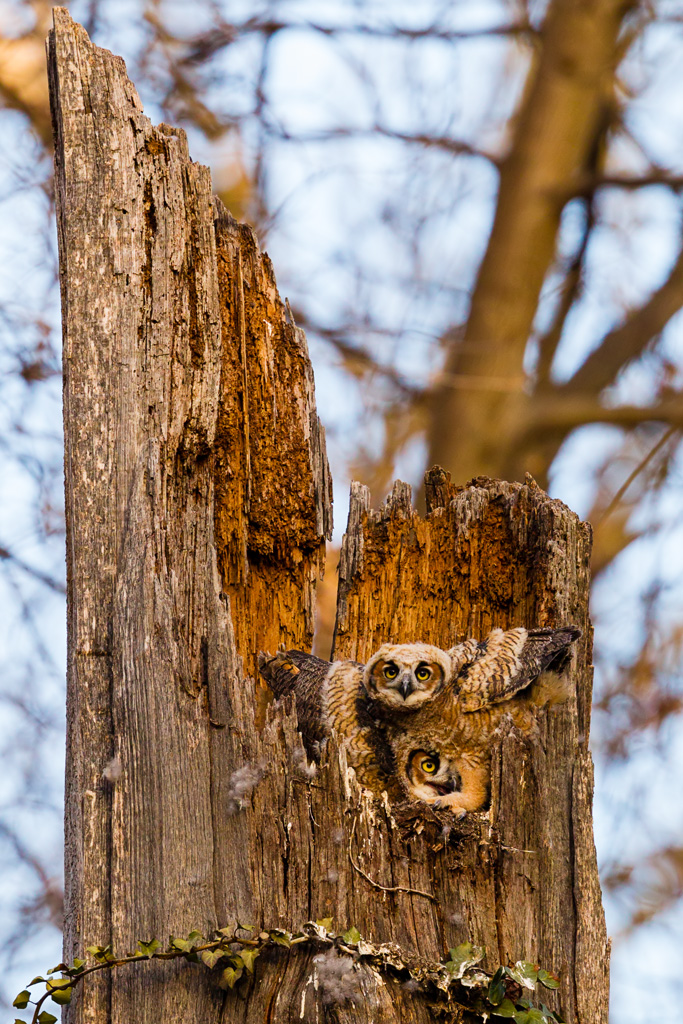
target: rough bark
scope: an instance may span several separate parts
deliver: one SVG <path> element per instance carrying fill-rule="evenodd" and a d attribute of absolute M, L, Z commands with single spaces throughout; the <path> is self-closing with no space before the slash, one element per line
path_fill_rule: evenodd
<path fill-rule="evenodd" d="M 56 9 L 49 54 L 55 134 L 64 334 L 65 455 L 69 618 L 68 743 L 66 810 L 67 956 L 94 942 L 126 950 L 140 937 L 217 927 L 231 914 L 268 919 L 271 901 L 257 914 L 249 879 L 249 841 L 226 796 L 231 771 L 255 758 L 254 686 L 245 676 L 259 647 L 311 644 L 314 579 L 320 571 L 330 516 L 329 478 L 305 341 L 277 296 L 270 265 L 247 228 L 239 227 L 212 197 L 208 170 L 190 161 L 184 133 L 146 119 L 121 59 L 95 47 L 64 10 Z M 103 1019 L 107 1001 L 112 1020 L 203 1019 L 221 1004 L 196 972 L 182 972 L 183 982 L 161 997 L 156 987 L 129 974 L 107 992 L 108 978 L 84 987 L 72 1019 Z M 112 784 L 102 774 L 113 760 Z M 173 972 L 154 966 L 160 981 Z"/>
<path fill-rule="evenodd" d="M 538 744 L 506 736 L 494 761 L 492 822 L 474 820 L 461 843 L 447 841 L 439 823 L 414 824 L 412 836 L 359 790 L 332 743 L 314 782 L 303 768 L 293 708 L 261 708 L 259 730 L 252 658 L 259 647 L 311 644 L 313 593 L 330 521 L 329 479 L 305 339 L 278 298 L 270 264 L 251 235 L 212 200 L 208 171 L 190 161 L 183 133 L 145 118 L 122 61 L 95 46 L 59 7 L 49 43 L 63 311 L 69 645 L 66 823 L 66 958 L 108 941 L 122 954 L 139 939 L 210 931 L 235 919 L 265 928 L 298 928 L 307 920 L 331 916 L 339 930 L 353 924 L 365 936 L 438 961 L 451 944 L 467 938 L 490 945 L 490 964 L 529 956 L 562 973 L 561 1004 L 571 1022 L 605 1020 L 605 943 L 590 823 L 590 760 L 586 750 L 590 678 L 581 668 L 578 704 L 549 723 Z M 574 516 L 535 488 L 482 482 L 456 492 L 442 476 L 429 478 L 430 512 L 424 521 L 413 513 L 403 487 L 381 513 L 371 513 L 356 493 L 344 550 L 337 633 L 337 652 L 366 654 L 379 639 L 421 637 L 443 643 L 494 624 L 586 622 L 588 536 Z M 331 1005 L 311 947 L 262 952 L 253 978 L 224 993 L 200 965 L 149 963 L 85 981 L 66 1015 L 71 1022 L 276 1022 L 308 1020 L 419 1022 L 434 1019 L 427 996 L 404 989 L 401 977 L 357 966 L 358 1001 Z M 254 785 L 241 806 L 235 799 L 234 772 L 249 766 Z"/>
<path fill-rule="evenodd" d="M 370 510 L 367 488 L 353 485 L 348 528 L 341 553 L 338 611 L 334 656 L 365 660 L 383 641 L 423 641 L 447 647 L 469 636 L 482 637 L 494 626 L 577 624 L 584 631 L 576 659 L 576 701 L 547 715 L 537 742 L 512 733 L 502 739 L 493 762 L 491 812 L 479 836 L 433 855 L 411 845 L 410 884 L 438 894 L 439 909 L 422 904 L 408 941 L 430 956 L 441 941 L 450 946 L 467 938 L 488 948 L 490 968 L 524 957 L 561 974 L 558 1006 L 570 1022 L 607 1021 L 608 950 L 592 833 L 592 765 L 588 747 L 592 682 L 591 656 L 592 638 L 587 612 L 591 530 L 560 502 L 552 500 L 529 478 L 524 486 L 478 478 L 466 487 L 454 487 L 445 471 L 436 468 L 425 477 L 427 515 L 423 519 L 411 507 L 410 488 L 398 482 L 382 510 Z M 383 878 L 379 863 L 368 873 Z"/>

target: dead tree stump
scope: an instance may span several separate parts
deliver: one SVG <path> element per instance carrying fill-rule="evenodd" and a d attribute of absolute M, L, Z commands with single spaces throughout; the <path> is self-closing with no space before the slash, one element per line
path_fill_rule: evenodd
<path fill-rule="evenodd" d="M 184 132 L 148 121 L 120 59 L 93 45 L 64 9 L 56 8 L 48 49 L 55 141 L 63 324 L 68 593 L 68 659 L 65 959 L 106 942 L 122 954 L 140 939 L 210 931 L 236 920 L 266 929 L 299 929 L 306 921 L 332 917 L 339 931 L 354 925 L 368 941 L 399 944 L 394 971 L 357 964 L 351 1001 L 325 983 L 313 944 L 262 950 L 253 976 L 224 992 L 199 965 L 155 962 L 85 979 L 66 1014 L 69 1021 L 101 1024 L 284 1021 L 419 1022 L 435 1019 L 434 997 L 403 985 L 401 955 L 441 961 L 448 946 L 466 939 L 488 946 L 488 967 L 527 957 L 562 975 L 556 1002 L 569 1021 L 591 1024 L 607 1020 L 606 944 L 592 836 L 590 757 L 587 750 L 590 673 L 585 667 L 577 675 L 577 702 L 550 720 L 539 743 L 504 737 L 495 758 L 492 815 L 476 818 L 457 843 L 439 827 L 400 821 L 360 792 L 332 741 L 315 780 L 303 768 L 294 710 L 269 708 L 258 723 L 255 653 L 281 645 L 311 648 L 315 587 L 331 522 L 331 489 L 305 339 L 277 294 L 271 266 L 248 228 L 237 224 L 212 196 L 208 171 L 189 160 Z M 379 513 L 370 511 L 363 488 L 355 488 L 341 563 L 336 655 L 364 657 L 386 639 L 424 639 L 443 645 L 494 625 L 579 623 L 585 630 L 579 665 L 589 664 L 587 527 L 536 487 L 479 480 L 462 489 L 431 473 L 426 519 L 413 512 L 403 484 Z M 463 1019 L 458 1008 L 442 1004 L 446 1019 Z"/>
<path fill-rule="evenodd" d="M 435 468 L 426 475 L 427 516 L 423 519 L 411 507 L 410 488 L 398 481 L 383 509 L 371 511 L 367 489 L 355 484 L 352 491 L 348 530 L 342 547 L 334 657 L 364 661 L 384 642 L 426 641 L 446 648 L 470 636 L 482 637 L 495 626 L 576 624 L 584 631 L 576 661 L 576 700 L 547 716 L 538 743 L 512 733 L 502 739 L 493 762 L 491 817 L 477 836 L 433 857 L 411 845 L 409 876 L 413 885 L 438 893 L 440 913 L 423 904 L 407 918 L 410 926 L 403 940 L 411 948 L 446 948 L 468 939 L 488 947 L 491 968 L 521 959 L 552 966 L 563 978 L 559 1000 L 546 1000 L 573 1022 L 606 1021 L 609 955 L 592 834 L 592 761 L 587 749 L 592 685 L 591 632 L 588 616 L 590 529 L 559 501 L 552 500 L 529 478 L 523 486 L 478 477 L 466 487 L 454 487 L 443 470 Z"/>

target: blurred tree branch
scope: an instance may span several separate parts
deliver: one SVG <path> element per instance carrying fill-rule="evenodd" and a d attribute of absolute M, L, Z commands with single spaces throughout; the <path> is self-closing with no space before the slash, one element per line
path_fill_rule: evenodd
<path fill-rule="evenodd" d="M 641 355 L 644 350 L 661 332 L 669 321 L 680 309 L 683 304 L 683 250 L 682 246 L 666 281 L 653 294 L 645 304 L 631 312 L 621 325 L 606 335 L 600 344 L 586 359 L 573 376 L 560 390 L 566 394 L 589 392 L 597 393 L 613 382 L 617 374 L 631 361 Z"/>
<path fill-rule="evenodd" d="M 5 36 L 0 31 L 0 99 L 3 106 L 22 112 L 27 116 L 29 122 L 47 148 L 52 148 L 52 130 L 47 95 L 47 76 L 45 62 L 44 42 L 50 23 L 50 12 L 53 5 L 47 0 L 26 0 L 22 5 L 26 12 L 32 15 L 33 25 L 30 30 L 14 38 Z"/>
<path fill-rule="evenodd" d="M 567 320 L 581 293 L 588 245 L 595 225 L 595 212 L 593 198 L 591 194 L 586 204 L 583 229 L 580 243 L 568 267 L 561 287 L 560 298 L 551 324 L 546 333 L 541 336 L 538 343 L 539 348 L 536 372 L 539 390 L 550 386 L 550 378 L 554 359 L 564 331 Z"/>
<path fill-rule="evenodd" d="M 598 0 L 589 8 L 573 0 L 554 0 L 549 5 L 541 35 L 541 48 L 530 74 L 525 98 L 518 113 L 509 151 L 500 164 L 500 183 L 495 217 L 486 253 L 479 271 L 462 343 L 447 354 L 446 373 L 503 377 L 520 373 L 538 305 L 542 286 L 554 257 L 563 203 L 554 197 L 569 189 L 586 169 L 600 134 L 604 133 L 606 112 L 610 107 L 622 25 L 635 4 L 617 0 Z M 481 473 L 519 478 L 519 462 L 502 441 L 519 417 L 520 401 L 491 392 L 488 396 L 438 388 L 430 438 L 430 461 L 445 466 L 459 478 Z"/>

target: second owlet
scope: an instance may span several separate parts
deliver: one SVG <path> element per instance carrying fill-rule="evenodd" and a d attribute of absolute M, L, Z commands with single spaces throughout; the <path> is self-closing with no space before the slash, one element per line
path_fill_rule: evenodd
<path fill-rule="evenodd" d="M 362 784 L 378 794 L 387 789 L 392 799 L 406 796 L 453 809 L 456 814 L 480 809 L 487 800 L 493 733 L 506 714 L 526 733 L 535 727 L 535 708 L 565 700 L 570 690 L 560 675 L 568 662 L 570 645 L 581 635 L 577 628 L 493 630 L 484 641 L 468 640 L 447 651 L 428 644 L 384 644 L 364 666 L 352 661 L 329 663 L 299 651 L 282 652 L 274 657 L 260 656 L 260 671 L 277 696 L 295 695 L 299 724 L 308 750 L 314 753 L 316 744 L 333 730 L 346 747 L 348 760 Z"/>
<path fill-rule="evenodd" d="M 570 657 L 570 646 L 581 636 L 580 630 L 569 627 L 561 629 L 494 629 L 482 643 L 471 639 L 446 652 L 419 644 L 422 660 L 415 668 L 411 662 L 418 645 L 383 645 L 365 667 L 365 685 L 383 711 L 384 726 L 396 767 L 398 781 L 409 796 L 460 813 L 482 809 L 488 799 L 491 753 L 494 734 L 506 715 L 525 734 L 535 730 L 538 709 L 566 701 L 572 692 L 570 682 L 563 674 Z M 411 688 L 411 676 L 415 676 L 421 687 Z M 448 672 L 442 672 L 443 659 L 450 663 Z"/>

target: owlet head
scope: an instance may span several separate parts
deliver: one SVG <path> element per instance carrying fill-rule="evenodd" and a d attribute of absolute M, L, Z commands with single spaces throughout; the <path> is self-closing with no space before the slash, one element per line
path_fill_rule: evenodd
<path fill-rule="evenodd" d="M 425 644 L 408 644 L 400 645 L 384 644 L 372 657 L 365 666 L 363 681 L 366 691 L 371 698 L 394 710 L 406 710 L 415 709 L 437 695 L 442 689 L 450 675 L 450 661 L 448 655 L 437 647 Z"/>
<path fill-rule="evenodd" d="M 405 769 L 406 775 L 406 787 L 413 798 L 432 803 L 440 798 L 456 791 L 461 785 L 460 775 L 447 757 L 434 752 L 423 749 L 417 749 L 410 753 Z"/>

